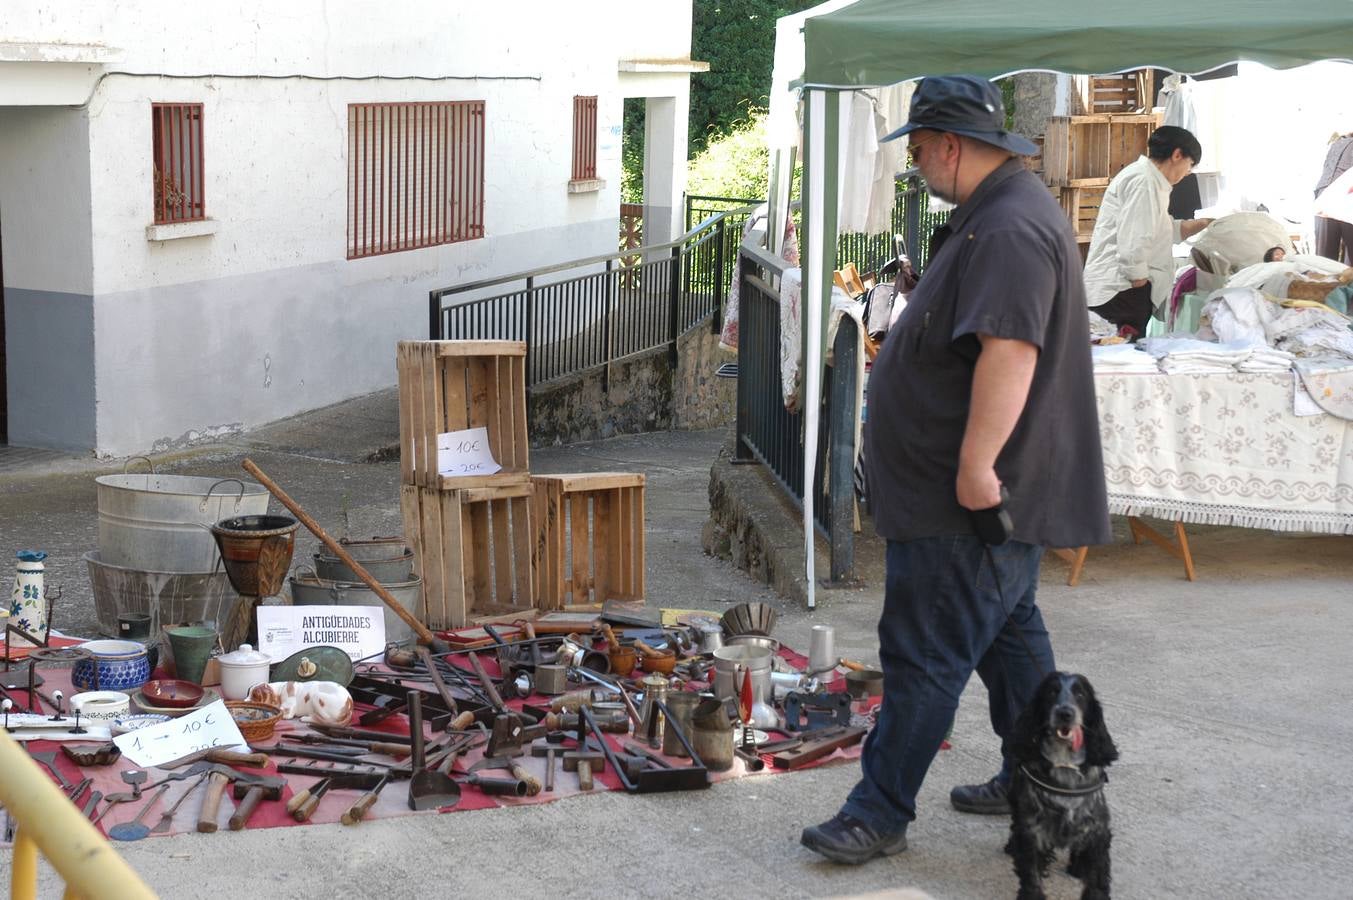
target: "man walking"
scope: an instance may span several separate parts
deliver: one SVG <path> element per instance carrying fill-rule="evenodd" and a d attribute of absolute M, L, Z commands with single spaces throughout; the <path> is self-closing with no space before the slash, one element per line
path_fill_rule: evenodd
<path fill-rule="evenodd" d="M 933 195 L 958 205 L 932 241 L 932 260 L 880 350 L 871 375 L 867 449 L 871 503 L 877 532 L 888 540 L 886 594 L 878 631 L 885 693 L 877 723 L 863 747 L 862 777 L 835 818 L 804 830 L 801 843 L 836 862 L 856 864 L 904 850 L 921 783 L 952 721 L 961 694 L 974 669 L 988 688 L 992 726 L 1004 740 L 1044 672 L 1054 669 L 1052 649 L 1035 598 L 1042 547 L 1103 543 L 1110 537 L 1079 254 L 1069 222 L 1048 191 L 1018 157 L 1036 151 L 1032 142 L 1005 130 L 1000 90 L 983 78 L 955 76 L 924 78 L 913 97 L 908 123 L 887 139 L 910 134 L 910 153 Z M 985 784 L 955 788 L 950 799 L 961 811 L 1007 813 L 1008 755 L 1001 773 Z M 970 512 L 1000 506 L 1003 486 L 1014 527 L 1011 541 L 988 549 L 975 535 Z"/>

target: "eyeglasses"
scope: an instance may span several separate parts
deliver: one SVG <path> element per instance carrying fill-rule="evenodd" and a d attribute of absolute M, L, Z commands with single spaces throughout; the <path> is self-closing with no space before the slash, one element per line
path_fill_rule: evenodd
<path fill-rule="evenodd" d="M 920 148 L 939 139 L 942 135 L 936 134 L 915 143 L 909 143 L 907 150 L 907 158 L 909 166 L 915 166 L 919 160 L 919 156 L 918 152 Z"/>

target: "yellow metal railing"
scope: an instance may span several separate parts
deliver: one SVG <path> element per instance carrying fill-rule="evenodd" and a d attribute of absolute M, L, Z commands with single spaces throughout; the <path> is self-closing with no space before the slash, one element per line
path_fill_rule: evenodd
<path fill-rule="evenodd" d="M 9 735 L 0 730 L 0 801 L 17 825 L 11 868 L 11 900 L 33 900 L 37 895 L 38 854 L 44 856 L 66 883 L 66 900 L 101 900 L 107 898 L 121 900 L 152 900 L 157 896 L 112 848 L 99 832 L 57 788 L 47 775 Z"/>

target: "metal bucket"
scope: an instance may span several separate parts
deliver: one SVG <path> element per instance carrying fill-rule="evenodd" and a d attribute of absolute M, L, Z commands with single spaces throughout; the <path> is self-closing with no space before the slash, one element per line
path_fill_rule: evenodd
<path fill-rule="evenodd" d="M 289 579 L 293 604 L 299 606 L 378 606 L 383 610 L 387 642 L 401 642 L 414 638 L 413 630 L 365 584 L 332 581 L 298 574 Z M 421 621 L 422 580 L 416 575 L 412 580 L 382 585 L 408 611 Z"/>
<path fill-rule="evenodd" d="M 357 559 L 356 561 L 375 579 L 382 584 L 406 582 L 413 577 L 414 555 L 411 550 L 403 550 L 402 554 L 384 558 Z M 348 582 L 359 582 L 360 580 L 349 566 L 337 557 L 317 552 L 313 557 L 315 572 L 320 579 Z"/>
<path fill-rule="evenodd" d="M 84 554 L 94 598 L 95 613 L 100 632 L 110 636 L 119 636 L 118 616 L 130 613 L 149 614 L 151 641 L 157 641 L 161 626 L 202 622 L 221 623 L 229 620 L 240 597 L 231 588 L 224 570 L 178 573 L 139 570 L 108 564 L 102 560 L 99 551 L 91 551 Z"/>
<path fill-rule="evenodd" d="M 735 674 L 740 668 L 750 671 L 753 684 L 753 695 L 765 698 L 771 695 L 772 652 L 767 648 L 749 645 L 734 645 L 730 644 L 714 652 L 715 672 L 713 685 L 715 697 L 719 699 L 738 698 L 741 686 L 740 677 Z"/>
<path fill-rule="evenodd" d="M 354 560 L 365 565 L 368 560 L 382 560 L 400 556 L 409 551 L 404 536 L 390 536 L 388 537 L 375 537 L 368 539 L 359 539 L 339 538 L 339 544 Z"/>
<path fill-rule="evenodd" d="M 270 494 L 263 486 L 234 479 L 157 474 L 153 473 L 110 475 L 96 477 L 99 555 L 105 564 L 149 572 L 199 573 L 212 571 L 217 561 L 217 548 L 212 536 L 204 527 L 229 517 L 264 514 L 267 509 Z"/>

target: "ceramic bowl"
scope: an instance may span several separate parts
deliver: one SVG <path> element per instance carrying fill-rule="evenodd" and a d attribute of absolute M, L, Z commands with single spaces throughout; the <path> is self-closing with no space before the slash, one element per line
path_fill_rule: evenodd
<path fill-rule="evenodd" d="M 143 687 L 141 693 L 151 704 L 158 707 L 179 708 L 188 708 L 196 706 L 201 700 L 204 694 L 204 688 L 191 682 L 171 679 L 149 681 Z"/>
<path fill-rule="evenodd" d="M 149 679 L 150 671 L 147 649 L 144 645 L 133 641 L 111 640 L 93 640 L 78 646 L 93 653 L 95 658 L 76 662 L 72 667 L 71 678 L 73 685 L 82 690 L 105 690 L 125 691 L 139 687 Z M 97 670 L 97 685 L 95 676 Z"/>
<path fill-rule="evenodd" d="M 69 698 L 71 714 L 78 710 L 82 719 L 110 721 L 126 715 L 129 710 L 129 694 L 116 691 L 105 691 L 101 690 L 78 693 Z"/>

